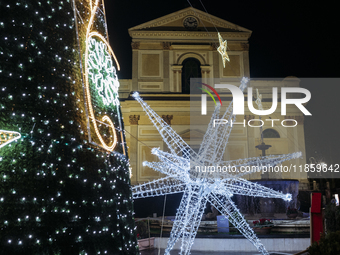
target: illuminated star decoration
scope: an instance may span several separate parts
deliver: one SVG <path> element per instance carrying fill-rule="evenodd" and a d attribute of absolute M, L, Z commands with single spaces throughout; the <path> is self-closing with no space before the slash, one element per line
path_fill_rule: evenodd
<path fill-rule="evenodd" d="M 90 37 L 88 47 L 89 53 L 88 64 L 89 62 L 88 74 L 93 84 L 95 84 L 98 93 L 101 97 L 104 104 L 107 105 L 113 104 L 114 105 L 119 105 L 118 93 L 119 83 L 115 68 L 112 61 L 112 58 L 107 49 L 106 44 L 93 38 Z"/>
<path fill-rule="evenodd" d="M 13 131 L 0 130 L 0 148 L 1 148 L 21 138 L 21 134 L 17 132 Z"/>
<path fill-rule="evenodd" d="M 133 96 L 141 105 L 169 148 L 170 152 L 164 152 L 157 148 L 152 148 L 152 153 L 158 156 L 160 162 L 144 162 L 142 164 L 168 176 L 139 185 L 133 187 L 133 199 L 143 198 L 178 193 L 183 192 L 183 196 L 177 212 L 165 253 L 169 255 L 176 242 L 181 240 L 180 254 L 189 254 L 199 227 L 207 202 L 211 203 L 221 214 L 229 218 L 230 222 L 263 254 L 268 254 L 265 248 L 231 199 L 234 194 L 257 197 L 280 198 L 286 201 L 291 201 L 291 194 L 285 194 L 241 178 L 241 176 L 253 172 L 260 171 L 266 167 L 277 165 L 287 160 L 300 157 L 301 153 L 251 158 L 227 161 L 222 160 L 232 127 L 227 124 L 214 127 L 213 120 L 219 118 L 220 105 L 216 106 L 198 153 L 197 153 L 158 115 L 140 98 L 136 91 Z M 208 177 L 209 173 L 196 173 L 196 166 L 202 167 L 225 166 L 231 166 L 238 170 L 234 172 L 213 173 Z M 228 123 L 235 122 L 235 115 L 232 115 L 232 103 L 230 103 L 222 118 L 228 119 Z M 239 89 L 244 90 L 249 79 L 243 78 Z M 256 167 L 249 172 L 241 172 L 242 167 Z"/>
<path fill-rule="evenodd" d="M 223 67 L 225 68 L 225 64 L 226 60 L 229 61 L 230 61 L 230 59 L 226 51 L 227 49 L 227 40 L 223 41 L 223 39 L 220 34 L 219 32 L 218 34 L 220 46 L 217 49 L 217 50 L 220 54 L 222 58 L 223 63 Z"/>

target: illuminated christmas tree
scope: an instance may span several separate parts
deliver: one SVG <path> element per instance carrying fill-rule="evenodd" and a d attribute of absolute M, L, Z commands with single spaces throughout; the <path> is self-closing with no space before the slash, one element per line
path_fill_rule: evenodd
<path fill-rule="evenodd" d="M 0 246 L 1 254 L 137 254 L 138 251 L 134 227 L 132 197 L 130 187 L 129 166 L 118 97 L 118 80 L 117 73 L 119 65 L 109 44 L 106 26 L 104 5 L 101 0 L 78 1 L 74 0 L 51 1 L 5 0 L 0 2 L 0 26 L 1 30 L 0 49 L 0 130 L 10 130 L 17 138 L 0 149 Z M 6 132 L 1 135 L 1 140 L 14 139 Z"/>

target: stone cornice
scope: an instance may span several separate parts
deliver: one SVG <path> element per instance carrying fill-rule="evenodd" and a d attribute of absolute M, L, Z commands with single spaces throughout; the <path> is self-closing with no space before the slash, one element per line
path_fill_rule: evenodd
<path fill-rule="evenodd" d="M 255 119 L 255 116 L 253 115 L 244 115 L 244 118 L 247 122 L 252 119 Z"/>
<path fill-rule="evenodd" d="M 130 125 L 138 125 L 138 122 L 140 118 L 140 115 L 130 115 L 129 118 Z"/>
<path fill-rule="evenodd" d="M 170 50 L 171 44 L 170 42 L 164 42 L 162 43 L 163 49 L 164 50 Z"/>
<path fill-rule="evenodd" d="M 198 40 L 205 41 L 211 44 L 211 33 L 204 32 L 186 31 L 170 31 L 172 32 L 164 31 L 129 31 L 130 36 L 134 39 L 144 39 L 142 40 L 151 39 L 154 41 L 158 40 L 160 41 L 169 40 L 173 41 L 188 40 L 193 40 L 197 41 Z M 223 39 L 232 41 L 235 40 L 247 41 L 250 35 L 248 33 L 240 32 L 226 32 L 222 33 Z M 216 34 L 216 41 L 217 39 L 217 32 Z"/>
<path fill-rule="evenodd" d="M 140 45 L 140 42 L 132 42 L 131 45 L 132 49 L 139 49 Z"/>
<path fill-rule="evenodd" d="M 173 115 L 162 115 L 162 119 L 169 125 L 171 125 L 171 120 L 173 119 Z"/>
<path fill-rule="evenodd" d="M 298 116 L 285 116 L 285 119 L 293 119 L 297 121 L 298 125 L 300 125 L 304 124 L 304 116 L 302 115 Z M 287 121 L 287 124 L 290 125 L 294 125 L 294 122 L 292 121 Z"/>

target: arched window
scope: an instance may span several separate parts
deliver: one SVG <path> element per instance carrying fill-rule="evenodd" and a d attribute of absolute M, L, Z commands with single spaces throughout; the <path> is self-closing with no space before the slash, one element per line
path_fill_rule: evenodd
<path fill-rule="evenodd" d="M 182 64 L 182 93 L 190 93 L 190 78 L 201 78 L 201 72 L 200 63 L 197 59 L 193 58 L 188 58 L 184 60 Z"/>
<path fill-rule="evenodd" d="M 279 134 L 276 130 L 272 129 L 267 129 L 263 131 L 263 138 L 280 138 L 280 135 Z"/>

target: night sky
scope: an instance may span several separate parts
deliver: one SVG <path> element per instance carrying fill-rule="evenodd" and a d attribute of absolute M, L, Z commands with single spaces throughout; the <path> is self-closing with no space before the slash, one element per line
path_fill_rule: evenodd
<path fill-rule="evenodd" d="M 338 8 L 329 1 L 320 2 L 304 1 L 245 1 L 239 0 L 233 1 L 201 0 L 208 13 L 253 31 L 250 41 L 250 70 L 251 78 L 266 78 L 270 77 L 281 78 L 289 76 L 296 76 L 300 78 L 332 78 L 339 77 L 340 64 L 339 35 L 339 20 Z M 331 163 L 340 163 L 340 119 L 339 108 L 340 85 L 338 80 L 331 86 L 322 82 L 311 84 L 301 84 L 301 86 L 310 90 L 312 98 L 306 107 L 314 116 L 305 118 L 305 131 L 307 158 L 312 157 Z M 120 79 L 131 79 L 131 62 L 132 56 L 131 39 L 128 33 L 129 28 L 174 12 L 190 6 L 187 0 L 157 1 L 151 0 L 147 1 L 127 0 L 105 0 L 110 42 L 121 66 L 119 74 Z M 192 6 L 203 11 L 203 7 L 199 0 L 190 0 Z"/>

